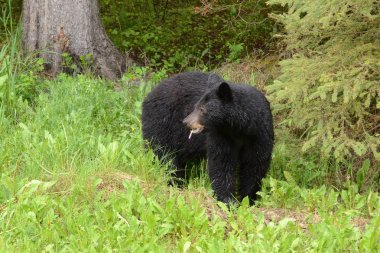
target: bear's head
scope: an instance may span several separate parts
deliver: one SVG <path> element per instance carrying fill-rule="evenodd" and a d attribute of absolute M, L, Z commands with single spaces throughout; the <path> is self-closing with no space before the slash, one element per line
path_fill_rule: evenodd
<path fill-rule="evenodd" d="M 220 83 L 220 84 L 206 92 L 195 105 L 194 110 L 182 121 L 191 131 L 189 138 L 190 139 L 192 134 L 197 134 L 201 132 L 205 129 L 207 130 L 215 128 L 220 128 L 227 124 L 229 120 L 229 116 L 227 116 L 231 110 L 233 99 L 232 89 L 231 89 L 230 85 L 225 82 Z"/>

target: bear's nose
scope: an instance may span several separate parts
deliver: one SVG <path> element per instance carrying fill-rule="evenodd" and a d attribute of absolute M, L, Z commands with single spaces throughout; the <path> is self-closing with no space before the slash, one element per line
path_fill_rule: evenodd
<path fill-rule="evenodd" d="M 199 125 L 200 123 L 200 117 L 199 110 L 194 110 L 183 120 L 183 124 L 184 124 L 189 128 L 191 129 L 195 127 L 195 125 Z"/>
<path fill-rule="evenodd" d="M 184 124 L 190 129 L 196 131 L 201 131 L 204 127 L 202 123 L 200 121 L 200 116 L 198 111 L 194 111 L 186 117 L 183 121 L 183 125 Z"/>

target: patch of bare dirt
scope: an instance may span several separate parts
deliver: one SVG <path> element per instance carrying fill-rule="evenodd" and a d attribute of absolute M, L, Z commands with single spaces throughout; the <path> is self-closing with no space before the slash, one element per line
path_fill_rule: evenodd
<path fill-rule="evenodd" d="M 265 223 L 267 224 L 270 222 L 278 223 L 280 221 L 285 218 L 288 218 L 298 225 L 303 229 L 307 229 L 309 224 L 316 224 L 321 222 L 321 217 L 317 212 L 311 213 L 306 211 L 298 210 L 293 210 L 281 208 L 258 208 L 253 210 L 253 214 L 263 213 L 265 218 Z M 360 229 L 364 230 L 367 223 L 369 223 L 370 219 L 362 217 L 355 217 L 351 219 L 351 224 Z"/>
<path fill-rule="evenodd" d="M 253 210 L 253 213 L 257 215 L 260 213 L 264 214 L 265 222 L 267 224 L 270 222 L 278 223 L 279 222 L 285 218 L 288 218 L 300 226 L 301 228 L 306 229 L 310 221 L 314 223 L 318 223 L 320 220 L 320 218 L 317 213 L 313 214 L 312 220 L 310 220 L 310 213 L 308 213 L 301 211 L 293 211 L 288 209 L 278 208 L 258 208 Z"/>
<path fill-rule="evenodd" d="M 96 179 L 97 178 L 101 179 L 101 182 L 96 185 L 96 190 L 104 192 L 102 197 L 104 201 L 105 200 L 112 194 L 117 194 L 118 192 L 125 191 L 124 182 L 127 181 L 131 181 L 136 180 L 140 183 L 143 190 L 143 192 L 147 192 L 148 187 L 148 183 L 141 181 L 138 177 L 124 172 L 116 171 L 117 172 L 112 172 L 104 173 L 96 175 Z"/>
<path fill-rule="evenodd" d="M 123 184 L 125 180 L 129 181 L 133 180 L 134 176 L 131 175 L 123 172 L 114 172 L 112 173 L 104 174 L 100 176 L 100 177 L 102 181 L 97 185 L 97 189 L 99 190 L 103 190 L 109 192 L 113 192 L 125 189 Z"/>

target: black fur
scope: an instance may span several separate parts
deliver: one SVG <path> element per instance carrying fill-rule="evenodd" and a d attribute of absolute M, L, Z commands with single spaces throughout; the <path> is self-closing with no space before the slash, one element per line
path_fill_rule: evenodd
<path fill-rule="evenodd" d="M 229 84 L 215 74 L 192 72 L 186 72 L 165 80 L 155 87 L 145 99 L 143 103 L 142 122 L 143 138 L 151 143 L 156 155 L 162 158 L 167 154 L 171 154 L 176 172 L 175 176 L 184 180 L 186 163 L 206 158 L 208 162 L 208 171 L 212 184 L 213 189 L 218 199 L 226 203 L 234 202 L 236 194 L 239 200 L 248 195 L 252 204 L 256 196 L 256 192 L 260 189 L 261 181 L 269 168 L 274 139 L 272 119 L 269 103 L 261 92 L 250 86 L 238 84 Z M 189 139 L 190 129 L 183 124 L 184 118 L 188 125 L 189 118 L 196 119 L 196 123 L 203 125 L 204 129 L 201 133 L 195 134 Z"/>

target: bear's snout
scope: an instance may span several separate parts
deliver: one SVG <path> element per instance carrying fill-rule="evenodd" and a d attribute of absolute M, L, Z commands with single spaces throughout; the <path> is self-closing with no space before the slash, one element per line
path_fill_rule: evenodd
<path fill-rule="evenodd" d="M 199 113 L 195 110 L 190 114 L 183 120 L 183 124 L 190 129 L 191 129 L 192 133 L 199 133 L 203 130 L 204 126 L 200 123 L 200 117 Z"/>

